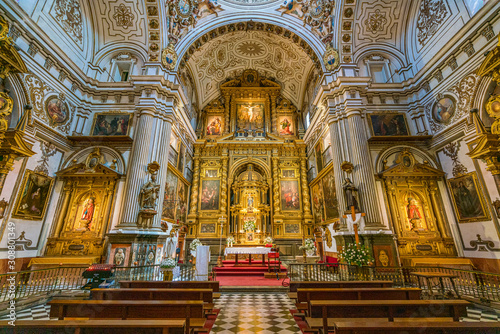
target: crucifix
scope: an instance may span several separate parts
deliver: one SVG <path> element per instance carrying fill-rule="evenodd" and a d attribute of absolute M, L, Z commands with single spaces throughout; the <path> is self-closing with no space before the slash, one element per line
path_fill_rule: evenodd
<path fill-rule="evenodd" d="M 359 224 L 355 223 L 356 219 L 356 214 L 355 207 L 353 206 L 351 206 L 351 218 L 353 222 L 353 227 L 354 229 L 356 246 L 358 249 L 360 248 L 358 230 L 358 225 Z M 365 213 L 361 213 L 361 217 L 365 217 Z M 344 214 L 342 217 L 344 218 L 348 218 L 348 216 Z"/>

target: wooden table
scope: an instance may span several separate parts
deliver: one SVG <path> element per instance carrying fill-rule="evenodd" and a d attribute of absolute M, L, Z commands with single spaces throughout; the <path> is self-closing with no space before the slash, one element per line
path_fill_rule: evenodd
<path fill-rule="evenodd" d="M 449 279 L 457 297 L 457 298 L 461 298 L 460 297 L 459 293 L 455 285 L 454 279 L 458 277 L 457 275 L 437 272 L 414 272 L 409 274 L 415 276 L 416 276 L 418 280 L 419 287 L 422 288 L 421 278 L 425 278 L 431 297 L 433 294 L 431 280 L 436 277 L 439 281 L 441 289 L 441 293 L 444 297 L 445 292 L 443 279 L 445 278 Z"/>

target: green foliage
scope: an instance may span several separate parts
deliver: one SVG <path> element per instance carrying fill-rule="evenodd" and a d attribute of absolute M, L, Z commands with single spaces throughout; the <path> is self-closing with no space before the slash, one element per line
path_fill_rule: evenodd
<path fill-rule="evenodd" d="M 340 258 L 342 262 L 349 264 L 353 264 L 359 266 L 364 266 L 369 264 L 369 263 L 374 261 L 373 257 L 371 256 L 370 251 L 368 247 L 360 244 L 359 250 L 355 244 L 348 244 L 347 247 L 345 246 L 342 247 L 342 251 L 340 254 Z"/>

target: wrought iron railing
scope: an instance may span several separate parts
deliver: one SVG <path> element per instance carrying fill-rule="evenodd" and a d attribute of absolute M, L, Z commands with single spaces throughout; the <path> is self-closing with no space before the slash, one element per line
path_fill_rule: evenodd
<path fill-rule="evenodd" d="M 291 281 L 342 281 L 351 280 L 355 281 L 388 280 L 393 281 L 393 286 L 408 287 L 416 287 L 421 286 L 426 293 L 430 291 L 426 280 L 422 280 L 419 285 L 417 277 L 411 274 L 415 272 L 422 272 L 426 273 L 431 272 L 450 274 L 454 276 L 453 280 L 456 289 L 460 296 L 466 298 L 471 298 L 478 302 L 486 304 L 500 301 L 500 274 L 488 273 L 477 271 L 437 267 L 361 267 L 342 264 L 333 265 L 324 263 L 318 264 L 290 263 L 288 266 L 288 274 Z M 444 290 L 446 294 L 454 294 L 455 290 L 450 279 L 443 279 L 442 282 Z M 431 288 L 436 291 L 441 289 L 441 283 L 438 279 L 430 281 Z"/>
<path fill-rule="evenodd" d="M 78 291 L 90 280 L 82 277 L 83 272 L 89 267 L 84 267 L 61 267 L 18 272 L 0 275 L 0 303 L 4 303 L 13 299 L 17 301 L 30 298 L 52 296 L 62 292 Z M 147 280 L 154 281 L 163 280 L 163 274 L 160 270 L 159 265 L 151 265 L 149 266 L 121 267 L 114 268 L 114 276 L 109 279 L 109 287 L 118 287 L 120 280 Z M 180 281 L 205 280 L 215 280 L 215 275 L 210 266 L 208 277 L 196 275 L 194 264 L 179 264 L 173 280 Z"/>

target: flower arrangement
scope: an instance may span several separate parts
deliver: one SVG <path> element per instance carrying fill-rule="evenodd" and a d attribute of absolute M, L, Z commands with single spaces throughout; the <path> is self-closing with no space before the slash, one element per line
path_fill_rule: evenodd
<path fill-rule="evenodd" d="M 230 236 L 226 238 L 226 244 L 230 245 L 235 243 L 235 240 L 233 236 Z"/>
<path fill-rule="evenodd" d="M 168 257 L 170 258 L 166 258 L 161 262 L 160 267 L 160 268 L 165 269 L 171 269 L 175 268 L 177 264 L 175 259 Z"/>
<path fill-rule="evenodd" d="M 254 231 L 256 228 L 256 226 L 255 221 L 248 221 L 244 223 L 243 229 L 248 232 Z"/>
<path fill-rule="evenodd" d="M 304 250 L 307 252 L 311 252 L 316 251 L 316 247 L 315 244 L 314 239 L 309 238 L 304 241 L 304 245 L 299 247 L 300 250 Z"/>
<path fill-rule="evenodd" d="M 269 236 L 265 238 L 264 241 L 266 244 L 272 244 L 273 242 L 273 238 Z"/>
<path fill-rule="evenodd" d="M 189 247 L 192 252 L 195 252 L 198 246 L 202 246 L 202 244 L 200 240 L 198 239 L 194 239 L 191 243 Z"/>
<path fill-rule="evenodd" d="M 369 263 L 374 261 L 373 257 L 371 256 L 370 251 L 368 247 L 360 244 L 359 248 L 353 243 L 342 247 L 342 252 L 340 253 L 340 257 L 341 261 L 351 264 L 359 266 L 369 265 Z"/>

